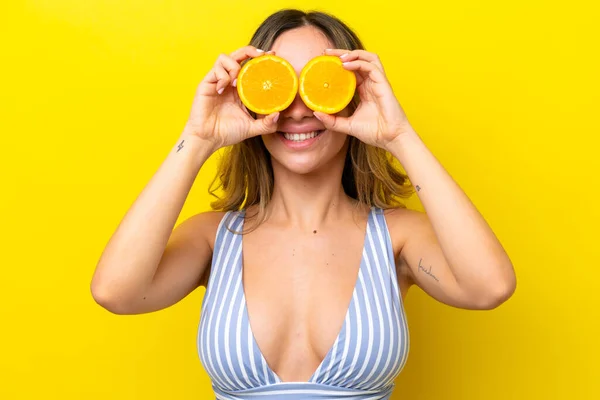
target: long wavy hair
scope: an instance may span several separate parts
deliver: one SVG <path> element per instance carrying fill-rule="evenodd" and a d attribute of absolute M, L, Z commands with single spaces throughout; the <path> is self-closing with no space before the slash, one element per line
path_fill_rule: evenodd
<path fill-rule="evenodd" d="M 256 205 L 256 214 L 249 216 L 255 221 L 255 228 L 267 218 L 266 209 L 273 192 L 274 178 L 270 155 L 260 137 L 254 137 L 227 148 L 219 164 L 217 173 L 209 188 L 209 193 L 217 199 L 211 203 L 212 209 L 220 211 L 237 211 Z M 360 204 L 386 209 L 405 206 L 399 199 L 411 197 L 413 189 L 407 176 L 396 167 L 392 156 L 384 150 L 364 143 L 349 135 L 349 143 L 342 176 L 342 183 L 345 193 Z M 305 26 L 312 26 L 323 32 L 336 48 L 352 50 L 365 48 L 358 37 L 344 22 L 334 16 L 321 12 L 305 12 L 294 9 L 284 9 L 269 16 L 258 28 L 250 41 L 250 45 L 266 51 L 271 49 L 276 39 L 286 31 Z M 348 107 L 351 115 L 356 109 L 360 100 L 357 93 Z M 220 196 L 215 193 L 220 190 L 223 192 Z"/>

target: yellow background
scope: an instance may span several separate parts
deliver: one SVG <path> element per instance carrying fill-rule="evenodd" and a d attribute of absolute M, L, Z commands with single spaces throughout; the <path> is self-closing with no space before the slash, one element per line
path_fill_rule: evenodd
<path fill-rule="evenodd" d="M 519 277 L 515 297 L 498 309 L 488 312 L 457 310 L 432 301 L 416 288 L 408 294 L 407 304 L 412 342 L 408 364 L 398 380 L 394 399 L 600 399 L 598 258 L 599 89 L 598 8 L 589 1 L 552 2 L 511 0 L 502 2 L 470 1 L 263 1 L 252 5 L 246 1 L 41 0 L 8 2 L 2 6 L 0 101 L 1 164 L 0 399 L 211 399 L 210 383 L 196 355 L 195 340 L 203 289 L 163 312 L 138 316 L 114 316 L 95 305 L 88 287 L 98 257 L 117 223 L 176 141 L 187 116 L 195 87 L 220 52 L 229 52 L 246 44 L 256 26 L 270 13 L 286 5 L 332 11 L 357 30 L 369 49 L 380 54 L 393 86 L 415 129 L 477 205 L 510 253 Z M 180 218 L 208 209 L 207 184 L 215 169 L 212 160 L 201 172 Z M 420 207 L 413 197 L 410 207 Z"/>

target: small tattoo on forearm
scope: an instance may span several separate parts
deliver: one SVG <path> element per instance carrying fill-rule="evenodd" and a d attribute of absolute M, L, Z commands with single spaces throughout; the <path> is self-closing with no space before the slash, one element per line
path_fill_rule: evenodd
<path fill-rule="evenodd" d="M 418 185 L 416 185 L 416 189 L 418 193 L 421 189 L 422 188 Z"/>
<path fill-rule="evenodd" d="M 432 267 L 430 265 L 429 270 L 428 270 L 423 267 L 421 263 L 422 259 L 420 259 L 418 267 L 418 270 L 423 272 L 430 276 L 438 282 L 439 282 L 439 280 L 431 271 Z"/>
<path fill-rule="evenodd" d="M 184 140 L 182 140 L 182 141 L 178 146 L 177 152 L 179 152 L 183 147 Z"/>

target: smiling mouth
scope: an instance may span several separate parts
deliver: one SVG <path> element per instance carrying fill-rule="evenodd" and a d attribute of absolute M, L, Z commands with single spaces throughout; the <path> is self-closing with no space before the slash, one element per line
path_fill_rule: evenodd
<path fill-rule="evenodd" d="M 315 130 L 317 131 L 313 131 L 304 133 L 295 133 L 277 132 L 280 134 L 287 140 L 293 141 L 295 142 L 299 142 L 317 137 L 318 136 L 324 132 L 324 130 Z"/>

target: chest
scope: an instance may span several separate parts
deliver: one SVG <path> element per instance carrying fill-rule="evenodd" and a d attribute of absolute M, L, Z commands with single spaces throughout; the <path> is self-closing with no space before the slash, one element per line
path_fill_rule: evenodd
<path fill-rule="evenodd" d="M 275 229 L 264 229 L 248 235 L 243 238 L 242 277 L 250 325 L 258 346 L 272 369 L 283 378 L 308 379 L 331 348 L 341 329 L 356 286 L 363 255 L 365 236 L 365 226 L 349 225 L 343 230 L 320 230 L 305 232 L 285 232 Z"/>
<path fill-rule="evenodd" d="M 383 222 L 376 228 L 371 224 L 341 226 L 331 231 L 320 229 L 315 232 L 294 232 L 281 229 L 261 229 L 242 236 L 225 234 L 217 249 L 204 303 L 198 341 L 200 358 L 213 379 L 236 382 L 240 388 L 277 382 L 297 382 L 350 383 L 359 378 L 367 380 L 375 377 L 393 376 L 402 367 L 407 351 L 407 331 L 393 261 L 388 251 L 392 245 L 381 236 Z M 383 381 L 375 379 L 374 387 L 380 385 Z"/>
<path fill-rule="evenodd" d="M 339 300 L 347 304 L 354 285 L 362 258 L 365 233 L 357 228 L 343 234 L 332 232 L 303 233 L 299 232 L 285 232 L 274 230 L 266 230 L 244 237 L 242 258 L 243 268 L 243 279 L 246 296 L 253 305 L 278 301 L 292 312 L 301 313 L 296 317 L 303 317 L 303 311 L 308 312 L 311 305 L 323 303 L 331 304 Z"/>

